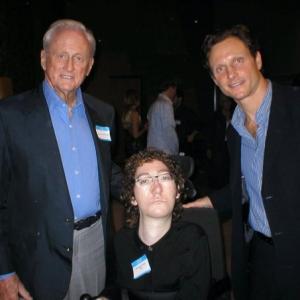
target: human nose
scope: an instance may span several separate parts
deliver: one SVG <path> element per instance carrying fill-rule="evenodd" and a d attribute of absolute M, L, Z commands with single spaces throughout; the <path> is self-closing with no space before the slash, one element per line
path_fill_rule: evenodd
<path fill-rule="evenodd" d="M 155 191 L 160 190 L 161 188 L 161 183 L 158 176 L 154 176 L 152 177 L 152 181 L 151 188 Z"/>
<path fill-rule="evenodd" d="M 235 68 L 232 66 L 228 66 L 226 70 L 227 76 L 230 80 L 231 79 L 235 77 L 236 73 Z"/>
<path fill-rule="evenodd" d="M 67 71 L 72 71 L 74 67 L 74 63 L 72 58 L 70 57 L 68 57 L 66 61 L 66 67 Z"/>

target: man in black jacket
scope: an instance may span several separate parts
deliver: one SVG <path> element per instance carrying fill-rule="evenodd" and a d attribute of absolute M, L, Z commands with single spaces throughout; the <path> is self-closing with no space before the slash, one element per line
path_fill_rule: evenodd
<path fill-rule="evenodd" d="M 185 207 L 215 207 L 220 213 L 231 214 L 232 218 L 232 283 L 236 300 L 299 299 L 300 295 L 300 220 L 299 216 L 300 202 L 298 198 L 300 194 L 299 174 L 300 160 L 300 92 L 296 88 L 279 86 L 266 79 L 261 73 L 262 59 L 257 44 L 253 42 L 249 31 L 244 25 L 238 25 L 224 31 L 208 36 L 205 40 L 203 47 L 212 79 L 224 94 L 234 99 L 237 104 L 228 133 L 228 144 L 230 156 L 230 181 L 228 186 L 208 196 L 197 200 Z"/>
<path fill-rule="evenodd" d="M 41 65 L 45 74 L 45 79 L 38 89 L 12 97 L 0 103 L 0 278 L 0 299 L 40 299 L 45 300 L 78 299 L 82 293 L 99 294 L 104 287 L 106 270 L 105 257 L 105 246 L 107 223 L 108 204 L 110 189 L 117 197 L 121 176 L 120 170 L 111 160 L 111 144 L 114 139 L 114 112 L 111 106 L 82 92 L 80 86 L 85 77 L 89 75 L 94 62 L 95 40 L 93 35 L 82 23 L 72 20 L 59 20 L 52 24 L 44 36 L 41 57 Z"/>

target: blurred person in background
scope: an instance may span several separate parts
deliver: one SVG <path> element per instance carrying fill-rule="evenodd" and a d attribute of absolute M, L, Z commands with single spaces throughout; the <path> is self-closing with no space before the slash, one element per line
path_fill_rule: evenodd
<path fill-rule="evenodd" d="M 146 144 L 146 136 L 145 134 L 147 130 L 147 123 L 143 125 L 141 116 L 140 111 L 140 101 L 136 90 L 132 89 L 126 90 L 126 93 L 123 102 L 124 106 L 124 110 L 122 116 L 122 125 L 125 132 L 125 147 L 126 157 L 130 157 L 133 154 L 145 148 Z"/>
<path fill-rule="evenodd" d="M 178 155 L 179 153 L 179 143 L 177 134 L 176 129 L 176 124 L 174 116 L 174 107 L 173 107 L 176 96 L 177 87 L 177 83 L 174 81 L 167 81 L 162 84 L 160 93 L 154 103 L 150 106 L 147 117 L 148 121 L 148 125 L 147 148 L 152 149 L 160 150 L 165 152 L 169 154 Z"/>

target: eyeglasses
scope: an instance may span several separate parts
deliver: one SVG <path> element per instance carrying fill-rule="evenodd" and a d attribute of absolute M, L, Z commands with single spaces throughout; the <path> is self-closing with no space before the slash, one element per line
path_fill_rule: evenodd
<path fill-rule="evenodd" d="M 136 178 L 135 181 L 140 187 L 147 187 L 151 185 L 154 181 L 154 180 L 158 180 L 161 183 L 167 183 L 174 180 L 172 175 L 168 172 L 154 176 L 148 175 L 142 175 Z"/>

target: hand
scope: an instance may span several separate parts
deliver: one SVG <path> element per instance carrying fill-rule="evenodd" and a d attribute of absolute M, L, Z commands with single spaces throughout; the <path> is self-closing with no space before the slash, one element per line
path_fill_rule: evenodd
<path fill-rule="evenodd" d="M 24 286 L 16 274 L 10 276 L 3 280 L 0 280 L 0 299 L 11 300 L 18 300 L 20 296 L 23 300 L 32 300 L 32 298 L 29 293 L 25 288 Z"/>
<path fill-rule="evenodd" d="M 209 197 L 205 196 L 207 197 L 200 198 L 194 201 L 183 205 L 184 208 L 194 208 L 192 207 L 201 208 L 213 208 L 213 206 Z"/>

